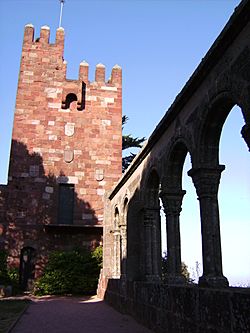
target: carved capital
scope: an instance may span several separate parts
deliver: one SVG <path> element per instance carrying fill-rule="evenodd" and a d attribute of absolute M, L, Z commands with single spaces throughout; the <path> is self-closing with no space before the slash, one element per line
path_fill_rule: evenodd
<path fill-rule="evenodd" d="M 115 228 L 113 232 L 114 236 L 120 236 L 120 230 L 116 228 L 116 230 Z"/>
<path fill-rule="evenodd" d="M 181 211 L 182 203 L 183 198 L 186 192 L 185 190 L 181 190 L 177 192 L 173 192 L 161 191 L 160 196 L 161 199 L 163 204 L 165 214 L 168 215 L 179 215 Z"/>
<path fill-rule="evenodd" d="M 193 178 L 192 179 L 197 192 L 198 197 L 200 198 L 205 197 L 216 197 L 218 192 L 219 183 L 220 183 L 221 172 L 225 169 L 225 165 L 218 165 L 217 167 L 213 168 L 206 167 L 194 168 L 188 171 L 188 175 Z"/>
<path fill-rule="evenodd" d="M 127 229 L 126 225 L 121 225 L 120 228 L 120 235 L 123 239 L 127 237 Z"/>

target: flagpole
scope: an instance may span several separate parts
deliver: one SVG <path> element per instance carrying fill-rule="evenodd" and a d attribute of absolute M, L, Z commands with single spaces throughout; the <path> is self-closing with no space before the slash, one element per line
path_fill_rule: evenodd
<path fill-rule="evenodd" d="M 63 7 L 65 0 L 59 0 L 61 5 L 60 10 L 59 26 L 59 29 L 61 27 L 62 17 Z"/>

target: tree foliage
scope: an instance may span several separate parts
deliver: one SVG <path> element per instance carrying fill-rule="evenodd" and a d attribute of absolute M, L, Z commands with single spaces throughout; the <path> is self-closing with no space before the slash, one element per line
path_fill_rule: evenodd
<path fill-rule="evenodd" d="M 122 140 L 122 150 L 125 150 L 131 148 L 141 148 L 143 143 L 146 139 L 145 137 L 139 138 L 138 137 L 134 138 L 131 134 L 125 135 L 123 133 Z M 122 168 L 123 172 L 126 170 L 133 160 L 135 157 L 137 155 L 131 152 L 130 153 L 130 154 L 122 158 Z M 123 129 L 129 118 L 125 115 L 122 118 L 122 129 Z"/>
<path fill-rule="evenodd" d="M 4 250 L 0 250 L 0 285 L 8 286 L 8 285 L 12 286 L 12 294 L 15 294 L 19 292 L 20 291 L 19 282 L 19 272 L 18 268 L 9 268 L 7 264 L 8 253 Z"/>
<path fill-rule="evenodd" d="M 164 256 L 162 258 L 162 279 L 163 281 L 167 278 L 168 274 L 168 263 L 167 252 L 164 252 Z M 181 274 L 185 279 L 186 282 L 191 282 L 189 270 L 188 272 L 188 267 L 183 261 L 181 264 Z"/>

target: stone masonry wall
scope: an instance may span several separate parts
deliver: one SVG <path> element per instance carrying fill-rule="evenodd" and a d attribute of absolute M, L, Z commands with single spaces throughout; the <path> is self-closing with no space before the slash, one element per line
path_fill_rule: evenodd
<path fill-rule="evenodd" d="M 196 286 L 169 286 L 158 283 L 150 283 L 141 281 L 133 282 L 127 282 L 110 278 L 104 300 L 121 312 L 134 316 L 137 320 L 157 333 L 161 333 L 165 332 L 172 333 L 233 333 L 239 332 L 246 333 L 250 331 L 250 299 L 248 291 L 241 288 L 218 289 L 200 288 Z"/>
<path fill-rule="evenodd" d="M 25 246 L 31 246 L 44 253 L 56 248 L 67 248 L 80 245 L 89 246 L 94 245 L 101 241 L 104 201 L 104 193 L 111 189 L 121 176 L 122 142 L 121 130 L 122 112 L 122 85 L 121 68 L 117 65 L 113 67 L 110 81 L 105 81 L 105 66 L 101 64 L 96 65 L 95 82 L 88 82 L 88 65 L 85 61 L 80 64 L 78 80 L 66 80 L 66 62 L 63 58 L 64 46 L 64 28 L 57 29 L 55 44 L 49 42 L 50 29 L 46 26 L 41 28 L 40 37 L 34 41 L 34 27 L 27 24 L 25 28 L 16 102 L 9 170 L 8 185 L 1 187 L 1 225 L 4 230 L 5 247 L 10 251 L 12 261 L 17 262 L 20 255 L 20 249 Z M 58 215 L 59 189 L 61 184 L 74 186 L 74 208 L 72 226 L 59 228 L 61 222 Z"/>

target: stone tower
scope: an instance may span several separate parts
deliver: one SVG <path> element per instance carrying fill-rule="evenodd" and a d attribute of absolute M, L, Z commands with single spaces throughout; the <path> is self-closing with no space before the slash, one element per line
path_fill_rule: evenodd
<path fill-rule="evenodd" d="M 25 28 L 17 93 L 10 160 L 8 185 L 1 187 L 1 216 L 2 236 L 5 248 L 9 251 L 12 264 L 17 266 L 24 255 L 23 251 L 31 257 L 30 261 L 34 262 L 38 274 L 48 253 L 55 249 L 65 249 L 77 246 L 94 246 L 101 241 L 104 203 L 104 194 L 114 186 L 121 175 L 122 145 L 122 77 L 121 68 L 117 65 L 113 67 L 110 79 L 105 81 L 105 66 L 101 64 L 96 65 L 95 80 L 91 83 L 88 78 L 88 65 L 85 61 L 80 64 L 78 80 L 66 80 L 66 62 L 63 58 L 64 48 L 64 28 L 57 29 L 55 44 L 49 42 L 50 29 L 46 26 L 41 27 L 40 38 L 34 39 L 34 27 L 28 23 Z"/>

